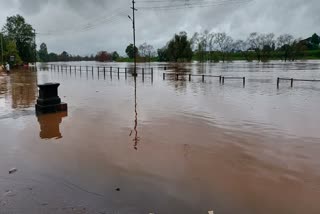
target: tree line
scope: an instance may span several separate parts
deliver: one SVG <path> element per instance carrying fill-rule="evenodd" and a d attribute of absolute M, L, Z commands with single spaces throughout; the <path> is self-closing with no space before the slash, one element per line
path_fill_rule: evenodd
<path fill-rule="evenodd" d="M 277 37 L 273 33 L 265 34 L 261 34 L 256 32 L 252 33 L 244 40 L 235 40 L 230 36 L 225 33 L 209 33 L 207 30 L 202 33 L 195 33 L 190 40 L 193 48 L 196 59 L 200 61 L 228 61 L 238 57 L 250 61 L 256 60 L 260 62 L 263 61 L 267 61 L 273 59 L 280 59 L 284 61 L 294 61 L 298 59 L 303 59 L 308 51 L 319 50 L 320 37 L 316 34 L 314 34 L 309 38 L 306 39 L 296 38 L 289 34 L 284 34 Z"/>
<path fill-rule="evenodd" d="M 46 62 L 75 61 L 98 61 L 102 62 L 115 61 L 121 56 L 115 51 L 110 53 L 106 51 L 100 51 L 95 55 L 86 56 L 74 55 L 67 53 L 69 52 L 64 51 L 60 54 L 57 54 L 52 52 L 48 53 L 47 45 L 44 43 L 42 43 L 38 52 L 37 53 L 37 58 L 39 62 Z"/>
<path fill-rule="evenodd" d="M 245 40 L 235 40 L 230 36 L 225 33 L 211 33 L 207 30 L 202 33 L 195 33 L 190 39 L 185 31 L 175 34 L 171 40 L 169 40 L 165 46 L 157 50 L 157 53 L 153 53 L 157 61 L 169 62 L 188 62 L 194 60 L 202 62 L 221 62 L 236 60 L 240 60 L 265 62 L 274 59 L 286 61 L 293 61 L 309 57 L 320 58 L 320 47 L 319 49 L 320 37 L 316 34 L 314 34 L 310 37 L 306 39 L 296 38 L 289 34 L 284 34 L 277 37 L 273 33 L 263 34 L 255 32 L 250 34 Z M 129 58 L 133 58 L 133 45 L 131 44 L 127 47 L 126 52 Z M 138 58 L 141 56 L 146 56 L 144 48 L 136 47 L 136 51 Z"/>

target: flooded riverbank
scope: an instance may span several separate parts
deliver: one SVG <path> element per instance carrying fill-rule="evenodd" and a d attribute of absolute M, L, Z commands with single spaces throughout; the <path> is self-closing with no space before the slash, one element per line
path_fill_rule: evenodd
<path fill-rule="evenodd" d="M 174 71 L 189 71 L 195 74 L 204 74 L 247 77 L 245 88 L 240 81 L 227 81 L 222 86 L 217 79 L 209 79 L 202 83 L 201 77 L 188 80 L 162 79 L 163 70 L 156 69 L 164 64 L 138 65 L 146 68 L 155 67 L 153 82 L 148 74 L 143 81 L 140 74 L 135 81 L 130 75 L 126 80 L 123 74 L 113 77 L 94 74 L 44 71 L 33 72 L 27 71 L 0 75 L 0 213 L 171 213 L 207 213 L 212 210 L 219 214 L 291 213 L 319 213 L 320 181 L 320 138 L 319 125 L 320 83 L 297 83 L 293 89 L 285 83 L 277 90 L 276 77 L 320 79 L 320 61 L 295 63 L 274 62 L 263 64 L 236 62 L 228 64 L 180 64 Z M 37 94 L 37 85 L 46 82 L 60 82 L 59 95 L 69 106 L 69 113 L 36 117 L 34 110 Z M 83 67 L 103 65 L 90 62 L 82 62 Z M 124 67 L 131 66 L 126 64 L 105 64 L 105 66 Z M 17 172 L 9 176 L 7 171 L 12 168 L 18 168 Z M 80 65 L 78 62 L 67 65 Z"/>

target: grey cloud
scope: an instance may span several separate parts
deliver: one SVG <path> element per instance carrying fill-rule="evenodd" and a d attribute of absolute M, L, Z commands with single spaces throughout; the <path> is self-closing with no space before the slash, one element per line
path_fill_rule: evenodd
<path fill-rule="evenodd" d="M 48 0 L 19 0 L 19 6 L 20 10 L 26 14 L 32 15 L 39 12 L 42 8 L 48 4 Z"/>
<path fill-rule="evenodd" d="M 236 39 L 245 37 L 251 32 L 273 32 L 277 35 L 288 32 L 296 37 L 306 37 L 315 32 L 320 33 L 320 12 L 320 0 L 257 0 L 245 4 L 231 4 L 201 8 L 196 8 L 177 10 L 138 10 L 137 15 L 137 44 L 147 42 L 158 48 L 162 46 L 177 32 L 184 30 L 191 36 L 196 31 L 203 31 L 207 29 L 211 31 L 225 31 Z M 126 15 L 131 14 L 130 7 L 131 0 L 53 0 L 48 1 L 40 0 L 14 0 L 9 4 L 5 5 L 7 9 L 0 16 L 2 24 L 6 15 L 13 15 L 12 11 L 20 11 L 39 33 L 48 33 L 38 35 L 37 42 L 46 42 L 50 51 L 61 52 L 65 50 L 74 54 L 88 54 L 103 50 L 111 51 L 116 50 L 123 54 L 125 48 L 132 40 L 132 24 Z M 143 3 L 138 0 L 137 6 L 155 5 L 153 3 Z M 111 16 L 116 12 L 123 12 L 115 16 Z M 171 1 L 171 4 L 175 5 L 177 1 Z M 8 1 L 0 0 L 1 4 Z"/>

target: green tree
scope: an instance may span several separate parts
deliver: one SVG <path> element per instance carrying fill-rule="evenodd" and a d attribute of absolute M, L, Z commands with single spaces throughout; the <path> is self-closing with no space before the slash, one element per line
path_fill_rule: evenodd
<path fill-rule="evenodd" d="M 49 58 L 47 47 L 48 46 L 44 43 L 43 42 L 40 46 L 40 50 L 38 51 L 38 55 L 41 62 L 48 62 Z"/>
<path fill-rule="evenodd" d="M 70 55 L 65 51 L 63 51 L 59 56 L 59 58 L 58 56 L 59 61 L 69 61 Z"/>
<path fill-rule="evenodd" d="M 58 55 L 55 53 L 49 53 L 48 56 L 48 60 L 49 62 L 53 62 L 58 61 Z"/>
<path fill-rule="evenodd" d="M 134 49 L 137 57 L 138 55 L 138 49 L 136 46 L 135 49 L 133 44 L 131 44 L 128 46 L 127 47 L 125 51 L 129 58 L 133 59 L 134 57 Z"/>
<path fill-rule="evenodd" d="M 16 64 L 22 64 L 22 61 L 19 55 L 16 44 L 14 40 L 7 40 L 5 45 L 4 58 L 8 63 L 12 66 Z M 14 56 L 14 61 L 12 61 L 11 62 L 10 57 Z"/>
<path fill-rule="evenodd" d="M 25 22 L 25 20 L 22 16 L 18 15 L 15 16 L 7 17 L 6 23 L 2 29 L 6 38 L 8 39 L 12 39 L 15 41 L 17 49 L 22 60 L 22 61 L 27 62 L 32 62 L 36 61 L 36 51 L 35 36 L 35 32 L 31 25 Z"/>
<path fill-rule="evenodd" d="M 115 50 L 112 54 L 112 60 L 115 61 L 119 59 L 120 56 Z"/>
<path fill-rule="evenodd" d="M 171 40 L 169 42 L 166 48 L 166 50 L 167 58 L 171 61 L 177 62 L 180 61 L 191 61 L 193 54 L 191 43 L 188 39 L 187 34 L 186 32 L 180 32 L 179 34 L 175 34 L 174 38 Z"/>
<path fill-rule="evenodd" d="M 313 47 L 311 48 L 315 49 L 318 49 L 319 47 L 320 42 L 320 38 L 317 34 L 313 34 L 311 38 L 311 42 Z"/>

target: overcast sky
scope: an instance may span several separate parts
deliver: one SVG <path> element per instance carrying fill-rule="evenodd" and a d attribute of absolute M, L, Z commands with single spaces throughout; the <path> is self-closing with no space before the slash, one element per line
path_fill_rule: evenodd
<path fill-rule="evenodd" d="M 250 32 L 273 33 L 277 35 L 288 32 L 296 37 L 306 37 L 316 33 L 320 34 L 320 0 L 314 0 L 198 0 L 202 5 L 194 5 L 195 0 L 136 0 L 138 10 L 136 14 L 137 45 L 146 42 L 157 48 L 162 47 L 176 32 L 185 31 L 191 36 L 195 32 L 202 32 L 206 30 L 217 32 L 225 32 L 237 39 L 245 39 Z M 32 24 L 38 33 L 37 40 L 38 46 L 44 41 L 47 45 L 49 51 L 60 53 L 64 50 L 72 54 L 87 55 L 101 50 L 116 51 L 123 55 L 127 45 L 132 42 L 132 25 L 129 19 L 131 0 L 0 0 L 1 9 L 0 18 L 0 26 L 4 24 L 7 16 L 19 14 L 23 15 L 28 23 Z M 177 9 L 176 5 L 193 5 L 189 8 Z M 171 9 L 162 9 L 156 8 L 169 5 Z M 156 7 L 155 9 L 142 9 L 145 7 Z"/>

